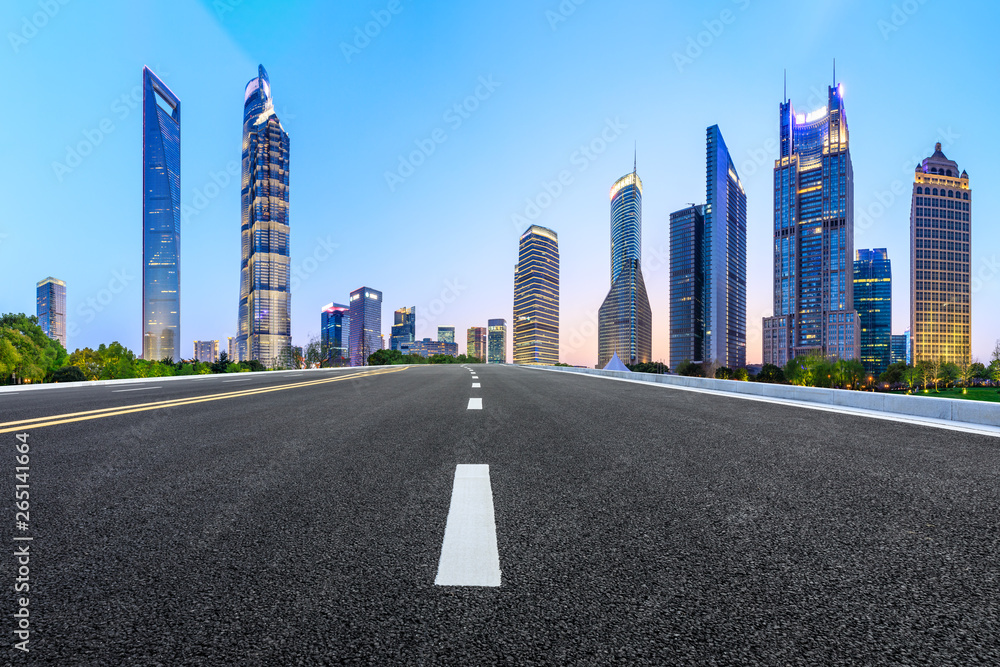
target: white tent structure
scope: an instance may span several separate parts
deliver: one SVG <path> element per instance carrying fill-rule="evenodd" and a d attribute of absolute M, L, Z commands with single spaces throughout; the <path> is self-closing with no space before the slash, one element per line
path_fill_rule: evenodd
<path fill-rule="evenodd" d="M 608 362 L 603 370 L 624 371 L 629 372 L 629 370 L 622 362 L 618 357 L 616 352 Z"/>

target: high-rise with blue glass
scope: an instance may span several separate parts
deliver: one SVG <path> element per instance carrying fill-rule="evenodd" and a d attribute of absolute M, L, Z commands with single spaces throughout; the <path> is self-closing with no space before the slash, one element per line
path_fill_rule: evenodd
<path fill-rule="evenodd" d="M 147 66 L 143 72 L 143 358 L 148 360 L 179 359 L 180 325 L 180 101 Z"/>
<path fill-rule="evenodd" d="M 52 339 L 59 341 L 65 349 L 67 344 L 66 331 L 66 285 L 64 281 L 49 277 L 37 283 L 36 288 L 36 312 L 39 323 L 45 335 Z"/>
<path fill-rule="evenodd" d="M 611 213 L 611 287 L 598 312 L 598 368 L 603 368 L 615 354 L 625 364 L 650 362 L 652 342 L 651 311 L 641 270 L 642 184 L 634 167 L 633 172 L 617 180 L 610 189 Z"/>
<path fill-rule="evenodd" d="M 670 214 L 670 344 L 669 367 L 675 369 L 684 361 L 700 363 L 704 360 L 705 316 L 702 300 L 704 296 L 704 206 L 692 205 Z"/>
<path fill-rule="evenodd" d="M 806 114 L 797 114 L 789 100 L 782 101 L 779 109 L 780 151 L 774 167 L 773 286 L 773 316 L 763 318 L 763 363 L 782 366 L 798 355 L 817 355 L 829 358 L 857 359 L 859 355 L 859 326 L 853 298 L 853 175 L 842 86 L 828 87 L 828 105 Z"/>
<path fill-rule="evenodd" d="M 706 164 L 706 204 L 704 210 L 704 295 L 702 301 L 705 315 L 704 330 L 704 360 L 734 369 L 746 366 L 746 252 L 747 204 L 746 195 L 718 125 L 713 125 L 706 130 L 707 159 Z"/>
<path fill-rule="evenodd" d="M 860 342 L 860 359 L 867 373 L 876 378 L 887 368 L 891 360 L 892 295 L 891 286 L 891 264 L 885 248 L 870 249 L 858 249 L 853 269 L 853 304 L 859 318 Z"/>
<path fill-rule="evenodd" d="M 330 303 L 321 310 L 321 342 L 322 367 L 336 367 L 348 365 L 350 359 L 348 347 L 350 334 L 350 317 L 349 306 L 334 303 Z"/>
<path fill-rule="evenodd" d="M 291 346 L 290 320 L 289 171 L 289 137 L 275 113 L 267 72 L 261 64 L 257 77 L 250 80 L 245 89 L 242 162 L 241 281 L 237 337 L 241 360 L 257 360 L 271 368 Z"/>
<path fill-rule="evenodd" d="M 366 287 L 362 287 L 351 292 L 349 303 L 350 328 L 349 335 L 350 366 L 367 366 L 369 356 L 378 350 L 382 349 L 381 324 L 382 292 Z"/>
<path fill-rule="evenodd" d="M 415 336 L 416 322 L 415 307 L 405 307 L 396 310 L 394 313 L 394 322 L 391 329 L 390 344 L 390 349 L 395 350 L 402 350 L 402 345 L 412 343 L 416 340 Z"/>

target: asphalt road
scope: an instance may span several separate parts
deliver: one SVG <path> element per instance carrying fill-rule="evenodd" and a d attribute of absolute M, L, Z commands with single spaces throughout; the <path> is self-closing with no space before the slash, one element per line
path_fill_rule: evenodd
<path fill-rule="evenodd" d="M 130 392 L 94 387 L 0 395 L 0 431 L 11 421 L 168 401 L 163 407 L 47 426 L 25 426 L 30 445 L 30 653 L 4 648 L 11 665 L 459 665 L 1000 664 L 1000 438 L 574 375 L 510 367 L 478 366 L 480 389 L 460 366 L 432 366 L 368 375 L 355 369 L 223 383 L 232 376 L 162 383 L 161 388 Z M 498 588 L 434 585 L 457 464 L 489 464 L 502 583 Z M 0 632 L 14 645 L 16 558 L 0 557 L 4 609 Z M 0 496 L 14 497 L 15 433 L 0 433 Z M 12 508 L 8 504 L 4 552 L 19 547 Z M 199 403 L 195 399 L 239 390 L 247 393 Z M 334 378 L 275 391 L 248 391 Z M 470 397 L 482 397 L 482 410 L 468 410 Z"/>

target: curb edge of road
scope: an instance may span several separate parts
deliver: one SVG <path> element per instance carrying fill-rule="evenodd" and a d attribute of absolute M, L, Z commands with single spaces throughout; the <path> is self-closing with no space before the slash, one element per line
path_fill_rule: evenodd
<path fill-rule="evenodd" d="M 699 387 L 670 383 L 652 378 L 665 378 L 670 376 L 659 376 L 643 373 L 628 373 L 637 376 L 650 376 L 650 379 L 639 377 L 621 377 L 625 372 L 615 371 L 605 371 L 595 372 L 596 369 L 587 369 L 534 366 L 520 366 L 527 369 L 578 375 L 622 382 L 628 382 L 677 390 L 764 402 L 789 406 L 879 419 L 996 437 L 1000 437 L 1000 425 L 985 423 L 965 421 L 887 410 L 880 410 L 830 403 L 821 401 L 751 394 L 719 388 Z M 946 401 L 964 403 L 964 401 L 953 399 L 910 397 L 918 401 Z M 1000 417 L 1000 406 L 985 405 L 996 409 L 996 414 Z M 713 382 L 734 382 L 736 381 L 713 380 Z M 799 390 L 812 388 L 790 387 Z M 611 375 L 605 373 L 616 373 Z"/>

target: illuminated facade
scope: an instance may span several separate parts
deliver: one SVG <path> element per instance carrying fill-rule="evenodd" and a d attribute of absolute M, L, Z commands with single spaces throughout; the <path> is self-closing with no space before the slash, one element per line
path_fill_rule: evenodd
<path fill-rule="evenodd" d="M 441 342 L 455 343 L 455 326 L 439 326 L 437 329 L 437 340 Z"/>
<path fill-rule="evenodd" d="M 858 250 L 854 263 L 853 288 L 853 304 L 859 320 L 860 344 L 860 359 L 867 373 L 876 378 L 888 367 L 891 357 L 892 296 L 891 291 L 891 263 L 884 248 L 870 250 L 864 249 Z"/>
<path fill-rule="evenodd" d="M 487 343 L 487 327 L 470 327 L 467 331 L 467 350 L 466 354 L 485 361 L 486 357 Z"/>
<path fill-rule="evenodd" d="M 142 357 L 148 360 L 179 359 L 180 325 L 180 101 L 150 69 L 143 68 L 143 352 Z"/>
<path fill-rule="evenodd" d="M 911 346 L 910 343 L 910 331 L 907 331 L 903 334 L 895 334 L 891 335 L 890 344 L 890 364 L 902 362 L 912 366 L 912 359 L 910 355 Z"/>
<path fill-rule="evenodd" d="M 959 172 L 957 163 L 944 155 L 938 142 L 933 155 L 923 160 L 915 170 L 911 209 L 910 261 L 912 357 L 914 363 L 925 360 L 939 360 L 959 364 L 970 362 L 971 349 L 971 209 L 972 195 L 967 172 Z"/>
<path fill-rule="evenodd" d="M 227 354 L 229 362 L 236 362 L 240 361 L 238 350 L 237 341 L 235 337 L 227 337 Z"/>
<path fill-rule="evenodd" d="M 848 128 L 841 86 L 828 87 L 828 106 L 807 114 L 797 114 L 789 99 L 780 104 L 780 153 L 774 167 L 773 286 L 773 316 L 763 319 L 763 363 L 782 366 L 798 355 L 817 355 L 829 358 L 857 359 L 859 355 L 859 329 L 857 315 L 853 307 L 853 174 L 849 146 Z"/>
<path fill-rule="evenodd" d="M 670 344 L 669 367 L 675 369 L 685 360 L 699 363 L 703 362 L 705 318 L 702 302 L 704 286 L 704 223 L 703 206 L 692 205 L 670 214 Z"/>
<path fill-rule="evenodd" d="M 256 77 L 247 84 L 245 92 L 242 159 L 241 286 L 239 306 L 238 343 L 241 359 L 256 360 L 270 367 L 287 354 L 291 344 L 290 325 L 289 168 L 289 138 L 275 113 L 268 76 L 264 68 L 260 66 Z"/>
<path fill-rule="evenodd" d="M 381 332 L 381 319 L 382 295 L 380 291 L 366 287 L 362 287 L 351 292 L 349 304 L 349 353 L 351 366 L 368 366 L 368 357 L 376 351 L 382 349 L 383 343 Z"/>
<path fill-rule="evenodd" d="M 415 342 L 416 318 L 415 307 L 405 307 L 394 311 L 394 323 L 391 329 L 390 344 L 390 349 L 395 350 L 401 350 L 404 344 Z"/>
<path fill-rule="evenodd" d="M 39 324 L 46 336 L 60 342 L 65 349 L 67 344 L 66 331 L 66 286 L 64 281 L 49 277 L 36 284 L 36 312 Z"/>
<path fill-rule="evenodd" d="M 704 294 L 703 298 L 704 320 L 704 359 L 732 368 L 740 368 L 746 366 L 746 252 L 747 202 L 745 193 L 718 125 L 708 127 L 706 134 L 707 157 L 706 162 L 706 204 L 704 208 Z"/>
<path fill-rule="evenodd" d="M 487 363 L 495 363 L 506 364 L 506 339 L 507 325 L 505 319 L 488 319 Z"/>
<path fill-rule="evenodd" d="M 652 332 L 651 323 L 651 311 L 641 271 L 641 214 L 642 184 L 634 168 L 633 172 L 617 180 L 610 190 L 611 210 L 611 288 L 600 308 L 598 316 L 598 368 L 603 368 L 615 353 L 625 365 L 651 361 Z"/>
<path fill-rule="evenodd" d="M 208 363 L 213 363 L 218 360 L 219 350 L 219 340 L 205 341 L 201 341 L 195 340 L 193 344 L 194 350 L 194 354 L 196 361 Z"/>
<path fill-rule="evenodd" d="M 321 312 L 321 337 L 320 344 L 323 367 L 338 367 L 348 365 L 350 359 L 348 346 L 350 330 L 350 310 L 349 306 L 333 303 L 325 305 Z"/>
<path fill-rule="evenodd" d="M 458 356 L 458 344 L 450 341 L 434 341 L 428 338 L 421 340 L 412 342 L 407 345 L 407 354 L 417 354 L 425 358 L 436 355 Z"/>
<path fill-rule="evenodd" d="M 544 227 L 533 225 L 522 234 L 519 241 L 519 256 L 514 275 L 513 344 L 513 362 L 517 364 L 540 365 L 553 365 L 559 362 L 559 261 L 558 238 L 555 232 Z"/>

